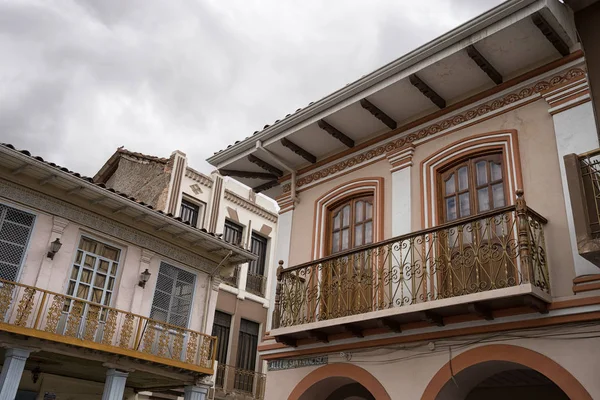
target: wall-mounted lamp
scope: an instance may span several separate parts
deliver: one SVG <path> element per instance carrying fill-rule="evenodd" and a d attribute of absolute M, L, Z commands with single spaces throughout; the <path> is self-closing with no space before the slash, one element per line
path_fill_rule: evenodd
<path fill-rule="evenodd" d="M 150 278 L 151 274 L 147 269 L 140 274 L 140 279 L 138 285 L 144 289 L 146 284 Z"/>
<path fill-rule="evenodd" d="M 50 249 L 47 255 L 48 258 L 53 259 L 55 255 L 60 249 L 62 245 L 62 244 L 59 239 L 60 238 L 56 238 L 50 245 Z"/>
<path fill-rule="evenodd" d="M 41 372 L 39 365 L 38 364 L 31 372 L 32 377 L 32 381 L 35 385 L 39 379 Z"/>

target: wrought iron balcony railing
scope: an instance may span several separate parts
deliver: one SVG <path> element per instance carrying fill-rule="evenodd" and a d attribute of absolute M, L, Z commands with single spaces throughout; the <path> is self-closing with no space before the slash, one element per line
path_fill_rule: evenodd
<path fill-rule="evenodd" d="M 238 279 L 239 275 L 240 267 L 239 265 L 236 265 L 231 276 L 223 278 L 222 281 L 227 284 L 234 287 L 238 288 Z"/>
<path fill-rule="evenodd" d="M 286 269 L 279 267 L 273 323 L 275 329 L 422 303 L 520 285 L 530 283 L 548 294 L 549 284 L 543 229 L 546 219 L 527 207 L 519 190 L 516 206 L 506 207 L 455 222 L 397 237 Z"/>
<path fill-rule="evenodd" d="M 590 232 L 592 238 L 600 238 L 600 149 L 595 150 L 578 156 L 579 160 L 580 171 L 588 217 L 588 221 Z"/>
<path fill-rule="evenodd" d="M 248 272 L 247 277 L 246 286 L 246 290 L 251 293 L 255 294 L 264 298 L 266 282 L 266 278 L 264 275 Z"/>
<path fill-rule="evenodd" d="M 0 280 L 0 330 L 53 341 L 127 356 L 207 374 L 213 373 L 217 338 L 191 330 L 120 310 L 15 282 Z"/>
<path fill-rule="evenodd" d="M 247 396 L 247 398 L 255 400 L 263 400 L 265 395 L 266 379 L 266 375 L 252 370 L 247 370 L 224 364 L 218 364 L 215 380 L 215 388 L 225 393 L 236 393 Z"/>

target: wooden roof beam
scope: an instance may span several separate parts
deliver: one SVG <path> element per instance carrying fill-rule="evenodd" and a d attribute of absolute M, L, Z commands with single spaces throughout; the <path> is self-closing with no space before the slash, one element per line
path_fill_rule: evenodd
<path fill-rule="evenodd" d="M 253 188 L 252 189 L 255 193 L 259 193 L 269 189 L 273 187 L 278 185 L 278 180 L 273 180 L 271 181 L 270 181 L 260 185 Z"/>
<path fill-rule="evenodd" d="M 226 169 L 222 169 L 218 171 L 224 176 L 231 176 L 243 178 L 258 179 L 264 179 L 275 180 L 278 178 L 276 175 L 269 173 L 249 171 L 234 170 Z"/>
<path fill-rule="evenodd" d="M 476 303 L 472 303 L 467 306 L 469 307 L 468 308 L 469 312 L 485 319 L 489 321 L 494 319 L 493 315 L 490 309 L 482 304 Z"/>
<path fill-rule="evenodd" d="M 314 155 L 297 145 L 289 140 L 285 138 L 281 138 L 281 144 L 285 147 L 289 149 L 296 154 L 303 158 L 307 161 L 313 164 L 316 163 L 317 159 Z"/>
<path fill-rule="evenodd" d="M 283 176 L 283 172 L 279 169 L 274 166 L 255 156 L 251 154 L 249 155 L 248 156 L 248 160 L 263 169 L 279 177 Z"/>
<path fill-rule="evenodd" d="M 428 98 L 437 106 L 441 109 L 446 108 L 446 101 L 430 87 L 415 74 L 411 74 L 409 78 L 410 83 L 414 86 L 423 94 Z"/>
<path fill-rule="evenodd" d="M 345 145 L 350 148 L 354 147 L 355 144 L 353 139 L 350 138 L 321 118 L 317 123 L 320 128 L 324 130 L 333 137 L 337 139 Z"/>
<path fill-rule="evenodd" d="M 470 58 L 478 65 L 480 69 L 484 72 L 498 85 L 503 82 L 503 77 L 483 55 L 472 45 L 471 45 L 466 48 L 466 51 Z"/>
<path fill-rule="evenodd" d="M 569 46 L 567 44 L 545 19 L 540 12 L 536 12 L 531 15 L 532 21 L 536 26 L 542 33 L 546 38 L 559 52 L 562 56 L 566 56 L 570 54 Z"/>
<path fill-rule="evenodd" d="M 397 122 L 365 98 L 360 100 L 360 104 L 363 108 L 371 113 L 374 117 L 378 119 L 392 130 L 397 128 Z"/>

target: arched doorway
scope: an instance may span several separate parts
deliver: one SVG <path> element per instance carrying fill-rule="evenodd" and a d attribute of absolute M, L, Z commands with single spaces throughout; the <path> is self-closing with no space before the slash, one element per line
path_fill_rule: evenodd
<path fill-rule="evenodd" d="M 503 345 L 490 345 L 476 348 L 463 353 L 454 358 L 438 371 L 425 390 L 421 400 L 486 400 L 507 399 L 516 400 L 536 398 L 543 398 L 549 400 L 567 400 L 571 399 L 592 400 L 592 398 L 582 385 L 566 370 L 553 360 L 541 354 L 519 346 Z"/>
<path fill-rule="evenodd" d="M 343 363 L 326 365 L 313 371 L 300 381 L 289 396 L 288 400 L 391 400 L 391 398 L 378 380 L 366 370 L 355 365 Z"/>

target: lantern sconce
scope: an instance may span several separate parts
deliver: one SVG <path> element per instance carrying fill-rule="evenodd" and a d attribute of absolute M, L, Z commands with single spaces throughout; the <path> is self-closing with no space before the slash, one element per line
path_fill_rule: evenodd
<path fill-rule="evenodd" d="M 47 258 L 48 256 L 52 261 L 55 255 L 60 249 L 62 247 L 62 243 L 60 242 L 59 238 L 56 238 L 50 245 L 50 249 L 48 253 L 47 254 Z"/>
<path fill-rule="evenodd" d="M 138 283 L 139 286 L 143 288 L 145 288 L 146 283 L 147 283 L 150 278 L 151 274 L 147 269 L 140 274 L 140 279 Z"/>

